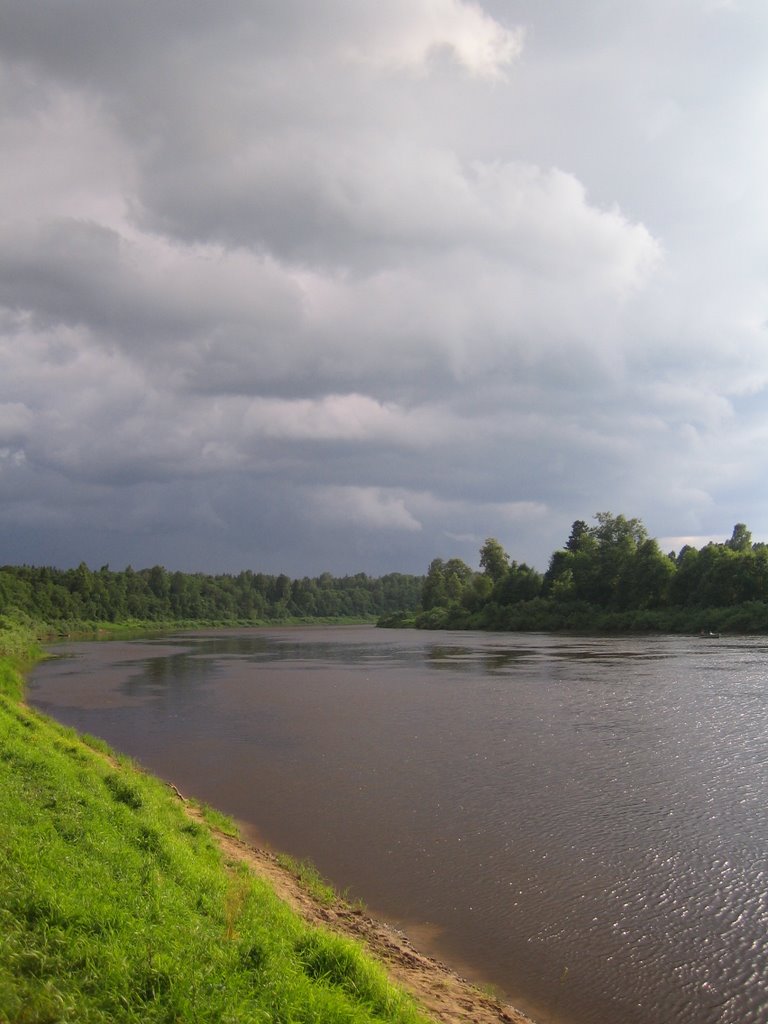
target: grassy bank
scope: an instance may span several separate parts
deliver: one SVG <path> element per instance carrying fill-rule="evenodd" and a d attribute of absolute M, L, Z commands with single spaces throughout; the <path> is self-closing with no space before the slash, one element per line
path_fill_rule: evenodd
<path fill-rule="evenodd" d="M 399 1022 L 413 1024 L 424 1020 L 410 1000 L 389 983 L 384 973 L 350 941 L 307 926 L 276 898 L 269 886 L 243 869 L 228 868 L 206 827 L 190 820 L 169 788 L 122 758 L 111 757 L 102 743 L 79 735 L 33 712 L 21 703 L 24 669 L 38 654 L 33 629 L 18 626 L 0 630 L 0 1021 L 10 1024 L 76 1021 L 80 1024 L 103 1022 L 325 1022 Z"/>
<path fill-rule="evenodd" d="M 343 625 L 377 625 L 376 617 L 352 616 L 326 617 L 316 616 L 284 616 L 279 618 L 267 619 L 194 619 L 160 620 L 126 619 L 115 622 L 98 620 L 58 620 L 53 623 L 32 623 L 30 627 L 39 639 L 47 641 L 63 638 L 95 637 L 108 639 L 193 630 L 301 626 Z M 2 617 L 0 617 L 0 632 L 2 632 Z"/>
<path fill-rule="evenodd" d="M 490 602 L 478 611 L 471 612 L 459 604 L 433 608 L 419 613 L 412 619 L 408 617 L 384 616 L 379 619 L 378 626 L 414 626 L 421 629 L 480 630 L 507 632 L 554 632 L 599 635 L 642 634 L 664 634 L 693 635 L 712 632 L 739 635 L 765 635 L 768 631 L 768 603 L 755 601 L 726 607 L 672 607 L 616 611 L 579 601 L 563 602 L 540 597 L 506 606 Z"/>

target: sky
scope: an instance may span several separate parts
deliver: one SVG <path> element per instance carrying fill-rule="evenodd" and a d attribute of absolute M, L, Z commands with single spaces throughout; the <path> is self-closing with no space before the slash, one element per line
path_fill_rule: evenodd
<path fill-rule="evenodd" d="M 735 522 L 746 522 L 755 540 L 768 538 L 768 8 L 764 0 L 386 0 L 0 0 L 0 564 L 152 566 L 192 572 L 423 573 L 434 557 L 460 557 L 475 567 L 484 538 L 497 537 L 512 557 L 543 570 L 576 521 L 603 511 L 639 518 L 666 550 L 728 538 Z"/>

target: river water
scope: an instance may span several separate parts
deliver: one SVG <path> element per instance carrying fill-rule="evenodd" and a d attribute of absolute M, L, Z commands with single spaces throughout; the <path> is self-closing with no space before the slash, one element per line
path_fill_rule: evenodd
<path fill-rule="evenodd" d="M 59 720 L 101 737 L 179 787 L 255 826 L 262 840 L 299 857 L 310 857 L 325 875 L 469 976 L 495 985 L 542 1024 L 766 1024 L 768 1009 L 768 645 L 764 639 L 643 638 L 595 639 L 532 634 L 430 633 L 351 626 L 196 633 L 125 642 L 63 644 L 31 674 L 29 701 Z"/>

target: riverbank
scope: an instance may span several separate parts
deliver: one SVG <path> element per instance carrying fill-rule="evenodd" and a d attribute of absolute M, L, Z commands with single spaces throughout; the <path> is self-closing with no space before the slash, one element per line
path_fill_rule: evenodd
<path fill-rule="evenodd" d="M 80 736 L 31 710 L 22 703 L 23 668 L 41 653 L 21 630 L 5 638 L 0 705 L 0 1020 L 11 1022 L 47 1019 L 62 1021 L 231 1021 L 289 1019 L 297 1021 L 418 1024 L 430 1018 L 450 1024 L 522 1023 L 525 1018 L 477 991 L 443 966 L 416 952 L 404 937 L 334 897 L 314 895 L 271 855 L 254 849 L 208 822 L 199 808 L 92 737 Z"/>
<path fill-rule="evenodd" d="M 362 944 L 370 955 L 384 966 L 390 978 L 409 993 L 432 1018 L 445 1024 L 532 1024 L 530 1018 L 515 1008 L 481 991 L 446 965 L 418 951 L 404 933 L 372 917 L 360 906 L 351 905 L 326 887 L 319 895 L 314 886 L 305 884 L 292 867 L 286 865 L 283 858 L 260 847 L 251 845 L 225 831 L 213 827 L 211 830 L 229 865 L 245 865 L 249 871 L 265 879 L 279 897 L 310 925 L 328 929 Z M 194 803 L 185 801 L 185 810 L 192 820 L 200 821 L 201 813 Z"/>
<path fill-rule="evenodd" d="M 731 635 L 765 635 L 768 631 L 768 602 L 754 601 L 720 607 L 689 607 L 669 606 L 651 609 L 633 609 L 620 611 L 580 601 L 561 601 L 549 598 L 538 597 L 506 606 L 490 602 L 478 610 L 472 611 L 458 603 L 430 608 L 417 614 L 389 615 L 380 617 L 377 623 L 380 627 L 502 632 L 537 632 L 610 637 L 624 635 L 681 635 L 696 636 L 716 634 Z"/>

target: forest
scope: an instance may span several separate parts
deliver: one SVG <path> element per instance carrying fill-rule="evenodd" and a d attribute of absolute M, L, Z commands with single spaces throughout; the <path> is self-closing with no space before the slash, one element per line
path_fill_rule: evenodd
<path fill-rule="evenodd" d="M 564 547 L 554 552 L 544 573 L 511 559 L 496 538 L 487 538 L 480 551 L 480 572 L 475 572 L 458 558 L 432 560 L 422 587 L 421 609 L 413 623 L 420 628 L 511 630 L 572 630 L 592 632 L 643 631 L 692 632 L 768 632 L 768 544 L 754 543 L 745 524 L 737 523 L 726 543 L 709 543 L 700 549 L 685 545 L 679 552 L 663 552 L 639 519 L 597 512 L 593 526 L 580 519 L 574 522 Z M 398 624 L 392 617 L 381 624 Z"/>
<path fill-rule="evenodd" d="M 415 626 L 422 629 L 563 630 L 590 632 L 768 632 L 768 543 L 754 543 L 745 524 L 737 522 L 728 541 L 664 553 L 639 519 L 599 512 L 592 525 L 576 520 L 563 547 L 552 554 L 545 573 L 511 558 L 497 539 L 488 537 L 479 551 L 479 571 L 457 558 L 434 558 L 425 576 L 392 573 L 376 578 L 361 573 L 337 578 L 330 573 L 295 579 L 246 570 L 237 574 L 208 575 L 173 572 L 157 565 L 147 569 L 91 570 L 83 562 L 75 569 L 7 565 L 0 568 L 0 618 L 24 618 L 65 630 L 73 624 L 172 623 L 256 624 L 314 619 L 376 621 L 383 626 Z"/>
<path fill-rule="evenodd" d="M 315 578 L 292 579 L 283 574 L 276 576 L 247 570 L 235 575 L 212 575 L 171 572 L 159 565 L 146 569 L 113 571 L 107 565 L 94 572 L 83 563 L 74 569 L 6 565 L 0 568 L 0 617 L 25 617 L 45 624 L 160 622 L 252 623 L 313 618 L 372 620 L 392 611 L 415 611 L 420 603 L 423 577 L 392 573 L 375 579 L 363 573 L 338 578 L 326 572 Z"/>

